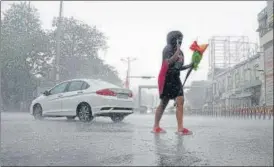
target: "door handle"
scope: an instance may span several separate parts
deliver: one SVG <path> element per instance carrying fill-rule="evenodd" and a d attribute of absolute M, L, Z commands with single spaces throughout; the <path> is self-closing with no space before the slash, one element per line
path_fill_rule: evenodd
<path fill-rule="evenodd" d="M 77 92 L 78 94 L 83 93 L 83 91 L 79 91 Z"/>

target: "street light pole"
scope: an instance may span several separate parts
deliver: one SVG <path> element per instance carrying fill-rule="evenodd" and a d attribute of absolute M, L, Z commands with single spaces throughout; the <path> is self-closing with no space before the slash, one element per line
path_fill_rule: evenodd
<path fill-rule="evenodd" d="M 0 112 L 2 112 L 3 108 L 2 94 L 1 84 L 2 80 L 2 74 L 1 76 L 2 72 L 2 66 L 0 62 Z"/>
<path fill-rule="evenodd" d="M 2 76 L 2 70 L 3 62 L 0 62 L 0 112 L 2 112 L 3 108 L 2 93 L 2 88 L 1 90 L 2 86 L 1 88 Z M 2 1 L 0 1 L 0 8 L 2 5 Z M 2 23 L 2 18 L 1 21 Z"/>
<path fill-rule="evenodd" d="M 130 78 L 129 80 L 130 76 L 129 78 L 130 74 L 131 62 L 136 61 L 134 60 L 138 60 L 135 58 L 125 57 L 127 58 L 123 58 L 120 60 L 127 63 L 127 72 L 125 86 L 128 90 L 130 86 Z"/>
<path fill-rule="evenodd" d="M 56 54 L 55 69 L 55 73 L 56 71 L 55 76 L 56 82 L 58 82 L 60 78 L 59 79 L 60 71 L 60 67 L 59 69 L 60 61 L 60 44 L 61 30 L 62 16 L 63 10 L 62 12 L 63 5 L 63 1 L 61 0 L 60 3 L 59 10 L 59 14 L 57 26 L 57 37 L 56 41 L 57 43 L 56 50 Z"/>

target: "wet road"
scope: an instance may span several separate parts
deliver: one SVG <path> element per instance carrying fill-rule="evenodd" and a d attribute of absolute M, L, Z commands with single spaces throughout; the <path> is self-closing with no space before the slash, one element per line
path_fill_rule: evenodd
<path fill-rule="evenodd" d="M 167 134 L 155 135 L 150 133 L 153 120 L 153 115 L 130 115 L 121 123 L 112 123 L 110 119 L 106 118 L 97 118 L 91 123 L 82 123 L 78 121 L 68 121 L 63 118 L 53 119 L 49 119 L 42 121 L 35 121 L 30 115 L 22 113 L 1 113 L 1 164 L 4 165 L 144 165 L 148 166 L 155 165 L 220 165 L 252 165 L 256 166 L 273 165 L 273 120 L 246 120 L 233 118 L 185 117 L 185 126 L 195 133 L 191 136 L 179 136 L 175 135 L 176 125 L 175 115 L 164 115 L 162 122 L 163 127 L 167 130 Z"/>

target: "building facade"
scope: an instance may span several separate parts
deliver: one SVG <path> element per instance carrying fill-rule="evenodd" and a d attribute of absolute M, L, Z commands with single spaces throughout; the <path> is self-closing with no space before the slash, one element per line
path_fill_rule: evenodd
<path fill-rule="evenodd" d="M 234 67 L 226 69 L 225 71 L 221 72 L 214 76 L 215 80 L 212 84 L 213 90 L 211 89 L 212 93 L 211 98 L 213 97 L 213 107 L 216 108 L 228 109 L 232 107 L 237 107 L 237 108 L 253 106 L 263 105 L 263 99 L 264 95 L 262 87 L 264 78 L 262 58 L 263 58 L 263 55 L 258 53 L 258 54 L 254 55 L 246 60 L 237 64 Z"/>
<path fill-rule="evenodd" d="M 266 106 L 273 106 L 273 1 L 267 1 L 267 6 L 259 13 L 257 17 L 259 25 L 257 32 L 259 32 L 261 50 L 263 53 L 264 57 L 263 61 L 264 67 L 264 78 L 265 76 L 264 84 L 265 102 Z"/>
<path fill-rule="evenodd" d="M 216 48 L 211 49 L 210 55 L 211 59 L 210 60 L 211 64 L 209 73 L 208 74 L 208 79 L 211 83 L 207 90 L 206 94 L 207 100 L 205 105 L 209 111 L 218 112 L 220 108 L 225 109 L 229 109 L 232 107 L 242 108 L 240 107 L 263 106 L 273 106 L 273 1 L 267 1 L 267 6 L 259 13 L 257 17 L 259 25 L 257 32 L 259 32 L 260 42 L 260 47 L 257 51 L 255 48 L 253 53 L 247 52 L 248 54 L 245 59 L 235 64 L 227 64 L 225 61 L 231 56 L 225 56 L 229 50 L 226 50 L 220 53 L 224 60 L 220 63 L 227 65 L 218 68 L 216 65 L 221 64 L 213 59 L 216 55 Z M 238 52 L 233 52 L 228 55 L 233 55 Z"/>

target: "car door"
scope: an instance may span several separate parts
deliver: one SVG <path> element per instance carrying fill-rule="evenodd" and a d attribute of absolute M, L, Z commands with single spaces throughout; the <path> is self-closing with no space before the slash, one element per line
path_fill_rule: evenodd
<path fill-rule="evenodd" d="M 43 114 L 48 115 L 55 115 L 57 116 L 61 113 L 62 109 L 62 102 L 63 94 L 66 90 L 68 85 L 68 82 L 65 82 L 57 85 L 49 91 L 49 95 L 43 100 L 42 105 L 43 110 Z"/>
<path fill-rule="evenodd" d="M 67 116 L 75 116 L 76 114 L 76 109 L 78 104 L 83 101 L 82 96 L 84 92 L 84 90 L 82 89 L 86 88 L 82 86 L 85 86 L 86 82 L 79 80 L 76 81 L 71 81 L 68 86 L 67 91 L 64 96 L 62 102 L 62 113 Z"/>

